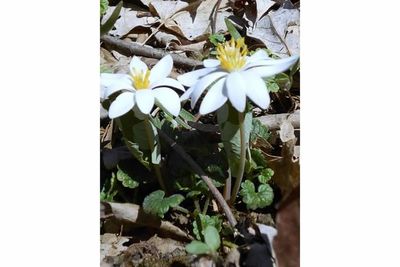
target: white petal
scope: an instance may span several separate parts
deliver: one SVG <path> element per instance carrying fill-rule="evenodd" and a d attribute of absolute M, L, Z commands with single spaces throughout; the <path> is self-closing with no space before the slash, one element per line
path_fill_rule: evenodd
<path fill-rule="evenodd" d="M 218 69 L 216 68 L 203 68 L 201 69 L 189 72 L 186 73 L 178 76 L 177 79 L 180 82 L 185 86 L 187 86 L 189 87 L 194 85 L 197 81 L 197 80 L 206 75 Z"/>
<path fill-rule="evenodd" d="M 262 77 L 268 77 L 282 72 L 288 69 L 298 60 L 298 56 L 293 56 L 291 57 L 282 59 L 274 60 L 263 60 L 251 63 L 246 66 L 246 70 L 250 70 L 256 73 Z"/>
<path fill-rule="evenodd" d="M 170 113 L 175 116 L 178 116 L 180 111 L 181 105 L 180 100 L 178 94 L 174 91 L 168 88 L 164 87 L 160 87 L 153 90 L 154 94 L 156 100 L 159 105 Z"/>
<path fill-rule="evenodd" d="M 268 92 L 265 81 L 262 79 L 257 75 L 249 71 L 250 72 L 246 72 L 242 73 L 242 76 L 246 77 L 246 84 L 247 82 L 246 90 L 246 94 L 250 99 L 251 100 L 262 109 L 266 109 L 268 106 L 270 102 L 269 92 Z"/>
<path fill-rule="evenodd" d="M 137 57 L 135 56 L 134 56 L 131 61 L 130 64 L 130 72 L 133 73 L 135 68 L 136 72 L 137 71 L 145 73 L 148 69 L 147 65 Z"/>
<path fill-rule="evenodd" d="M 101 86 L 107 87 L 109 86 L 117 80 L 118 80 L 128 75 L 124 74 L 120 74 L 106 73 L 101 73 L 100 77 L 101 81 Z"/>
<path fill-rule="evenodd" d="M 191 95 L 193 91 L 193 87 L 189 88 L 189 89 L 185 91 L 185 93 L 181 95 L 180 100 L 183 101 L 188 100 L 188 99 Z"/>
<path fill-rule="evenodd" d="M 191 105 L 192 109 L 195 107 L 196 103 L 202 94 L 207 88 L 209 86 L 218 79 L 228 74 L 224 72 L 219 71 L 221 72 L 216 72 L 209 74 L 206 76 L 200 79 L 193 87 L 193 91 L 191 95 Z"/>
<path fill-rule="evenodd" d="M 148 89 L 144 89 L 140 90 L 137 90 L 135 94 L 135 96 L 136 104 L 141 112 L 145 114 L 149 114 L 154 104 L 154 95 L 152 90 Z"/>
<path fill-rule="evenodd" d="M 219 81 L 215 83 L 212 87 L 207 93 L 202 102 L 200 106 L 200 110 L 199 111 L 201 115 L 204 115 L 212 112 L 218 109 L 227 101 L 227 97 L 223 94 L 223 88 L 225 84 L 225 79 L 220 79 Z"/>
<path fill-rule="evenodd" d="M 246 104 L 246 82 L 244 78 L 241 74 L 240 72 L 233 72 L 228 75 L 226 79 L 226 87 L 227 95 L 232 105 L 237 111 L 242 112 L 244 111 Z"/>
<path fill-rule="evenodd" d="M 203 63 L 204 67 L 208 68 L 211 67 L 216 67 L 220 65 L 220 61 L 216 59 L 206 59 L 202 61 L 204 62 Z"/>
<path fill-rule="evenodd" d="M 108 111 L 109 116 L 111 119 L 119 117 L 123 115 L 133 108 L 135 103 L 134 98 L 134 93 L 130 92 L 124 92 L 119 95 L 111 104 Z"/>
<path fill-rule="evenodd" d="M 179 89 L 179 90 L 184 91 L 186 91 L 185 90 L 182 84 L 176 80 L 171 78 L 165 78 L 158 81 L 153 84 L 152 84 L 151 88 L 153 88 L 163 86 L 168 86 Z"/>
<path fill-rule="evenodd" d="M 270 60 L 271 58 L 269 57 L 267 52 L 263 49 L 259 49 L 252 55 L 248 58 L 247 62 L 255 62 L 261 60 Z"/>
<path fill-rule="evenodd" d="M 134 91 L 134 89 L 132 85 L 132 82 L 128 75 L 125 75 L 117 80 L 116 80 L 105 89 L 105 98 L 107 98 L 111 95 L 119 91 L 124 90 Z"/>
<path fill-rule="evenodd" d="M 160 80 L 165 78 L 171 73 L 173 65 L 173 60 L 171 56 L 172 55 L 166 55 L 152 68 L 149 79 L 150 80 L 150 84 L 152 84 Z"/>

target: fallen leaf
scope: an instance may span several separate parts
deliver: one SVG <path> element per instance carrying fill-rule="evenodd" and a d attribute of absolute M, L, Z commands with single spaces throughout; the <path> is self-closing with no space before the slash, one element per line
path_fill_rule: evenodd
<path fill-rule="evenodd" d="M 101 235 L 100 240 L 101 238 L 100 249 L 101 261 L 102 261 L 107 257 L 114 257 L 119 255 L 129 247 L 123 246 L 123 243 L 129 241 L 129 238 L 121 236 L 117 236 L 116 234 L 105 233 L 104 235 Z"/>
<path fill-rule="evenodd" d="M 248 6 L 245 8 L 244 19 L 248 21 L 252 27 L 253 26 L 255 22 L 260 20 L 263 15 L 274 5 L 276 4 L 274 1 L 270 0 L 257 0 L 254 2 L 250 2 Z"/>
<path fill-rule="evenodd" d="M 157 19 L 152 17 L 146 16 L 140 16 L 140 14 L 144 12 L 137 10 L 137 6 L 132 4 L 126 3 L 122 8 L 120 14 L 120 18 L 116 22 L 113 29 L 109 33 L 110 35 L 120 37 L 124 36 L 137 27 L 149 27 L 158 21 Z M 109 7 L 106 13 L 103 17 L 102 22 L 103 24 L 110 17 L 112 13 L 116 6 L 111 6 L 113 7 Z"/>
<path fill-rule="evenodd" d="M 285 196 L 293 190 L 297 186 L 300 184 L 300 167 L 299 160 L 294 160 L 294 149 L 296 142 L 297 138 L 295 138 L 283 143 L 281 157 L 277 158 L 275 157 L 267 156 L 268 166 L 274 171 L 274 175 L 272 177 L 273 182 L 279 187 L 281 191 L 283 196 Z"/>
<path fill-rule="evenodd" d="M 195 17 L 193 18 L 192 14 L 188 11 L 179 12 L 173 19 L 177 26 L 172 27 L 167 25 L 167 27 L 181 35 L 187 39 L 191 41 L 195 40 L 200 41 L 206 39 L 211 31 L 211 21 L 213 14 L 213 10 L 216 3 L 216 0 L 204 0 L 198 7 L 195 14 Z M 223 19 L 233 13 L 220 9 L 217 14 L 216 28 L 216 32 L 222 31 L 226 31 L 227 29 Z"/>
<path fill-rule="evenodd" d="M 259 20 L 254 25 L 247 28 L 247 32 L 248 36 L 262 41 L 269 50 L 281 57 L 287 57 L 290 55 L 294 55 L 299 54 L 300 13 L 298 9 L 285 9 L 281 7 L 278 10 L 269 12 Z"/>
<path fill-rule="evenodd" d="M 286 120 L 283 120 L 280 126 L 280 132 L 279 130 L 280 139 L 281 139 L 283 143 L 287 142 L 295 138 L 296 138 L 294 132 L 294 128 L 290 121 L 288 119 L 284 119 Z"/>
<path fill-rule="evenodd" d="M 157 1 L 152 1 L 149 6 L 151 12 L 159 17 L 161 23 L 166 23 L 168 19 L 169 19 L 179 10 L 189 5 L 188 3 L 181 1 L 165 1 L 155 0 Z"/>

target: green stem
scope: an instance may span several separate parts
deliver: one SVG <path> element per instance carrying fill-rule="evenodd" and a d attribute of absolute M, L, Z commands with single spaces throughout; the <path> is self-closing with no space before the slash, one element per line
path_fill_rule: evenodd
<path fill-rule="evenodd" d="M 151 141 L 153 140 L 152 135 L 152 131 L 150 122 L 148 118 L 146 118 L 144 119 L 145 123 L 145 129 L 147 137 L 148 144 L 150 151 L 150 153 L 152 153 L 154 149 L 154 143 Z M 161 172 L 160 168 L 158 164 L 154 164 L 150 163 L 153 167 L 160 186 L 163 191 L 167 193 L 166 187 L 162 178 Z"/>
<path fill-rule="evenodd" d="M 210 200 L 210 196 L 207 196 L 206 201 L 205 199 L 205 204 L 204 204 L 202 213 L 205 215 L 207 213 L 209 205 Z"/>
<path fill-rule="evenodd" d="M 229 201 L 231 194 L 232 188 L 232 180 L 230 168 L 228 168 L 228 178 L 226 180 L 223 191 L 224 200 Z"/>
<path fill-rule="evenodd" d="M 194 202 L 195 209 L 199 210 L 198 211 L 198 212 L 202 212 L 201 211 L 200 205 L 198 199 L 195 199 Z"/>
<path fill-rule="evenodd" d="M 180 206 L 177 206 L 172 209 L 179 211 L 180 211 L 186 214 L 190 214 L 190 211 L 185 208 Z"/>
<path fill-rule="evenodd" d="M 241 183 L 243 176 L 245 167 L 246 155 L 246 142 L 245 138 L 244 119 L 244 114 L 240 112 L 238 113 L 239 121 L 240 141 L 240 162 L 239 166 L 238 175 L 236 178 L 235 184 L 233 190 L 230 202 L 232 206 L 233 205 L 235 201 L 240 188 Z"/>

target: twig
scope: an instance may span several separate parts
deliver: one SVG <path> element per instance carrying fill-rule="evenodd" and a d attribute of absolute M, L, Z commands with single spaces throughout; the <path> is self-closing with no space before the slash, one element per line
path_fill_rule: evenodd
<path fill-rule="evenodd" d="M 183 148 L 162 131 L 158 129 L 158 134 L 182 157 L 197 174 L 201 177 L 208 187 L 216 200 L 224 211 L 228 221 L 233 228 L 237 223 L 237 222 L 229 206 L 221 194 L 215 186 L 210 179 L 201 168 L 191 157 L 191 156 L 186 153 Z"/>
<path fill-rule="evenodd" d="M 279 34 L 276 29 L 270 16 L 267 13 L 267 16 L 269 19 L 271 27 L 271 29 L 276 36 L 277 36 L 280 41 L 284 46 L 286 48 L 287 52 L 288 55 L 291 56 L 291 53 L 287 45 L 280 35 Z"/>
<path fill-rule="evenodd" d="M 191 240 L 194 238 L 187 234 L 179 228 L 175 226 L 171 223 L 167 221 L 161 220 L 160 218 L 144 213 L 143 209 L 139 205 L 128 203 L 117 203 L 101 201 L 100 203 L 101 213 L 101 218 L 114 218 L 123 224 L 129 223 L 148 227 L 157 228 L 163 231 L 171 234 L 178 237 Z"/>
<path fill-rule="evenodd" d="M 143 46 L 137 43 L 123 41 L 117 38 L 112 37 L 107 35 L 100 38 L 103 43 L 111 49 L 116 51 L 126 56 L 133 56 L 131 55 L 142 56 L 152 58 L 160 59 L 169 53 L 165 52 L 164 50 L 158 49 L 153 48 L 148 46 Z M 175 65 L 185 68 L 192 69 L 202 65 L 201 61 L 188 58 L 174 54 L 171 54 Z"/>

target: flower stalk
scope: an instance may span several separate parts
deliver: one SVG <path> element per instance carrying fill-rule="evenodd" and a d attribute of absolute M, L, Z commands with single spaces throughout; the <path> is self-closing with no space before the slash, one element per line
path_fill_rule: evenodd
<path fill-rule="evenodd" d="M 150 153 L 152 153 L 154 149 L 154 143 L 151 141 L 153 140 L 152 135 L 152 131 L 150 122 L 147 116 L 144 120 L 145 124 L 146 138 L 148 142 L 149 150 L 150 148 Z M 157 164 L 152 164 L 150 159 L 150 163 L 152 167 L 153 166 L 158 182 L 162 190 L 167 193 L 167 189 L 165 185 L 164 181 L 162 177 L 160 166 Z"/>
<path fill-rule="evenodd" d="M 235 201 L 239 191 L 241 183 L 244 173 L 246 158 L 246 143 L 244 121 L 244 113 L 240 112 L 238 112 L 239 125 L 240 141 L 240 159 L 238 172 L 233 189 L 230 201 L 232 205 Z"/>

